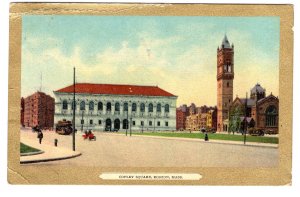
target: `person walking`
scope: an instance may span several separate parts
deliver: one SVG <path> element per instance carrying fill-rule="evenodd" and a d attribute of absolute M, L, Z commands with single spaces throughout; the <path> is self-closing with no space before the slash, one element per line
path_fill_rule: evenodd
<path fill-rule="evenodd" d="M 39 129 L 37 138 L 39 138 L 39 143 L 41 144 L 42 143 L 43 135 L 42 131 L 40 130 Z"/>

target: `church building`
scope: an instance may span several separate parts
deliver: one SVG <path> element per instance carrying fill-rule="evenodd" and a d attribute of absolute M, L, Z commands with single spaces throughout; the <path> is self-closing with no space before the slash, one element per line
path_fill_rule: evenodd
<path fill-rule="evenodd" d="M 67 120 L 72 121 L 73 117 L 73 105 L 75 108 L 75 125 L 77 130 L 86 130 L 91 129 L 97 131 L 123 131 L 131 129 L 133 131 L 167 131 L 176 130 L 176 106 L 177 96 L 174 95 L 156 86 L 121 85 L 111 84 L 101 84 L 77 83 L 75 86 L 75 91 L 76 95 L 75 104 L 73 104 L 73 85 L 65 87 L 54 92 L 55 98 L 55 113 L 54 120 L 55 124 L 62 120 Z"/>
<path fill-rule="evenodd" d="M 230 108 L 230 113 L 231 119 L 233 116 L 237 116 L 242 120 L 246 115 L 248 127 L 252 127 L 266 131 L 269 133 L 278 134 L 278 123 L 279 105 L 279 101 L 278 97 L 276 97 L 271 93 L 266 97 L 266 91 L 261 85 L 257 83 L 250 91 L 250 98 L 240 98 L 237 96 L 233 102 Z"/>
<path fill-rule="evenodd" d="M 233 44 L 230 44 L 226 35 L 225 35 L 222 42 L 221 46 L 217 50 L 217 131 L 230 131 L 230 126 L 229 122 L 232 117 L 239 113 L 238 118 L 245 120 L 245 116 L 250 126 L 257 128 L 270 131 L 270 133 L 278 133 L 278 121 L 279 101 L 278 97 L 275 97 L 272 93 L 268 96 L 266 96 L 266 92 L 264 88 L 262 88 L 260 84 L 257 84 L 250 90 L 251 94 L 249 99 L 236 97 L 233 102 L 233 90 L 234 68 L 234 48 Z"/>

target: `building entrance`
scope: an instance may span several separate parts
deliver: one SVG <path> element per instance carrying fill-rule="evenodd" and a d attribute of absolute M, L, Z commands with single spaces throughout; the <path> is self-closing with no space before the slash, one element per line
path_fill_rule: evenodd
<path fill-rule="evenodd" d="M 115 119 L 114 122 L 114 130 L 117 131 L 120 129 L 120 120 L 119 119 Z"/>
<path fill-rule="evenodd" d="M 109 119 L 106 119 L 105 124 L 105 131 L 111 131 L 111 119 L 107 118 Z"/>

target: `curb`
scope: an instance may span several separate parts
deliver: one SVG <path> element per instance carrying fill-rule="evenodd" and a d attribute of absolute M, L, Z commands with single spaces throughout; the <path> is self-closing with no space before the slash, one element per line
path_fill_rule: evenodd
<path fill-rule="evenodd" d="M 79 156 L 83 154 L 81 153 L 76 153 L 78 154 L 64 157 L 55 158 L 41 159 L 34 160 L 20 161 L 20 164 L 24 164 L 37 163 L 44 162 L 55 161 L 67 159 L 74 158 Z"/>
<path fill-rule="evenodd" d="M 172 137 L 154 136 L 136 135 L 133 134 L 133 136 L 138 137 L 144 137 L 155 138 L 171 140 L 175 140 L 190 141 L 204 143 L 213 143 L 226 145 L 230 145 L 246 146 L 258 147 L 267 148 L 271 148 L 278 149 L 278 144 L 273 144 L 275 145 L 273 146 L 264 145 L 258 144 L 259 145 L 252 144 L 248 144 L 246 143 L 245 145 L 243 144 L 231 143 L 233 142 L 227 141 L 226 143 L 218 141 L 206 141 L 194 138 L 184 138 Z M 250 141 L 249 143 L 251 143 Z M 267 144 L 269 144 L 268 142 Z"/>
<path fill-rule="evenodd" d="M 38 151 L 36 152 L 22 153 L 21 152 L 20 156 L 30 156 L 35 155 L 42 154 L 45 152 L 43 151 Z"/>

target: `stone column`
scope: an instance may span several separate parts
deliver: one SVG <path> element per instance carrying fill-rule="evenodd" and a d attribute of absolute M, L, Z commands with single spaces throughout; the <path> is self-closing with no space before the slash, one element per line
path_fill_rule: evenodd
<path fill-rule="evenodd" d="M 103 109 L 102 113 L 105 115 L 106 114 L 106 110 L 107 102 L 103 102 Z"/>

